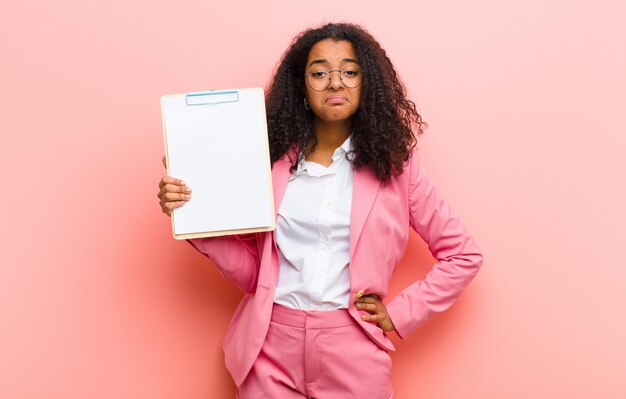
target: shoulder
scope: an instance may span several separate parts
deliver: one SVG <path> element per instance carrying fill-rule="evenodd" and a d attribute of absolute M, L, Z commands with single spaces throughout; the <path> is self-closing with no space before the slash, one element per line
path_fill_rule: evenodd
<path fill-rule="evenodd" d="M 422 168 L 420 159 L 419 150 L 416 146 L 412 150 L 411 148 L 407 161 L 405 161 L 403 169 L 401 173 L 393 177 L 392 176 L 392 180 L 405 182 L 406 183 L 413 181 L 422 173 Z"/>

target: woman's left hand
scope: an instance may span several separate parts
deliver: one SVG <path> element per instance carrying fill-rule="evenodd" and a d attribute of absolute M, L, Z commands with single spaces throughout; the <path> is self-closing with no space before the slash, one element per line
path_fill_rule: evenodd
<path fill-rule="evenodd" d="M 376 295 L 364 295 L 355 301 L 356 308 L 362 310 L 369 312 L 371 314 L 362 315 L 362 319 L 368 321 L 375 321 L 382 330 L 386 332 L 396 330 L 385 306 Z"/>

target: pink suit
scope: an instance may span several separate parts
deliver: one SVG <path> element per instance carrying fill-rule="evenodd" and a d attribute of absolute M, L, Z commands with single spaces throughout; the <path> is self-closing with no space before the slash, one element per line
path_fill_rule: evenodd
<path fill-rule="evenodd" d="M 388 312 L 400 337 L 404 338 L 435 314 L 448 309 L 476 274 L 482 263 L 482 256 L 480 250 L 459 219 L 449 208 L 421 167 L 418 154 L 414 151 L 403 173 L 382 184 L 369 169 L 355 170 L 350 233 L 350 274 L 351 298 L 355 298 L 360 291 L 366 294 L 375 294 L 385 301 Z M 224 339 L 224 348 L 226 365 L 238 387 L 242 384 L 260 352 L 268 330 L 272 313 L 274 293 L 279 267 L 279 256 L 273 232 L 190 240 L 195 247 L 214 261 L 223 275 L 246 293 L 233 317 Z M 404 253 L 410 225 L 426 242 L 437 262 L 425 279 L 412 284 L 391 300 L 387 300 L 388 285 L 394 270 Z M 362 321 L 359 312 L 350 300 L 349 313 L 372 341 L 385 350 L 395 350 L 392 342 L 375 323 Z M 272 172 L 275 207 L 277 212 L 290 175 L 290 162 L 284 157 L 273 165 Z"/>

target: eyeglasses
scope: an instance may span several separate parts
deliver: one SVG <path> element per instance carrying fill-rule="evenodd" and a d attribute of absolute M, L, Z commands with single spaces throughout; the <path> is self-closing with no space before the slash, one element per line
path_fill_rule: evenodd
<path fill-rule="evenodd" d="M 351 66 L 343 69 L 327 70 L 321 69 L 317 69 L 305 74 L 308 85 L 315 91 L 324 91 L 330 86 L 332 79 L 331 73 L 335 72 L 339 72 L 340 80 L 345 87 L 350 88 L 357 88 L 362 82 L 362 77 L 364 70 L 357 66 Z"/>

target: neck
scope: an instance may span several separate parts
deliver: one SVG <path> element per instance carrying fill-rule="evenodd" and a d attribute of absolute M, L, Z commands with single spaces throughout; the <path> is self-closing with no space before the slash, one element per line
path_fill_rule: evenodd
<path fill-rule="evenodd" d="M 333 151 L 343 144 L 343 143 L 350 134 L 350 121 L 345 121 L 329 123 L 318 120 L 316 120 L 314 130 L 317 140 L 316 149 Z"/>

